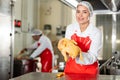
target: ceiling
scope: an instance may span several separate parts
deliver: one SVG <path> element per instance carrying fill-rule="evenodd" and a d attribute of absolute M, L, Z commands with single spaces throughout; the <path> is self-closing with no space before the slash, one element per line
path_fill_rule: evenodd
<path fill-rule="evenodd" d="M 120 0 L 58 0 L 73 8 L 76 8 L 77 4 L 81 1 L 87 1 L 91 3 L 93 7 L 94 10 L 110 10 L 114 12 L 119 12 L 120 8 Z"/>
<path fill-rule="evenodd" d="M 94 10 L 107 10 L 109 8 L 105 8 L 107 7 L 99 0 L 82 0 L 83 1 L 87 1 L 91 3 L 93 7 Z M 79 2 L 82 1 L 80 0 L 75 0 Z"/>
<path fill-rule="evenodd" d="M 101 1 L 106 7 L 112 11 L 118 12 L 120 9 L 120 0 L 101 0 Z"/>
<path fill-rule="evenodd" d="M 87 1 L 91 3 L 93 7 L 94 10 L 107 10 L 108 9 L 112 11 L 118 12 L 120 9 L 120 0 L 75 0 L 79 2 L 82 1 Z"/>

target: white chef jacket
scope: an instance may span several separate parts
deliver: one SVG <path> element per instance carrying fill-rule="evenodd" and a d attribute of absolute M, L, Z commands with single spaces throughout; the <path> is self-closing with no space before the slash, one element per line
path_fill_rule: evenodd
<path fill-rule="evenodd" d="M 86 52 L 82 52 L 83 60 L 84 61 L 80 60 L 77 56 L 76 60 L 76 63 L 86 65 L 92 64 L 97 61 L 98 54 L 102 46 L 102 35 L 100 30 L 92 25 L 93 24 L 89 24 L 89 25 L 85 31 L 83 32 L 81 32 L 80 27 L 78 23 L 75 23 L 68 25 L 66 30 L 65 37 L 69 39 L 71 39 L 71 36 L 76 33 L 78 35 L 76 36 L 85 37 L 89 36 L 92 41 L 90 47 L 90 49 Z"/>
<path fill-rule="evenodd" d="M 35 50 L 30 56 L 30 58 L 34 58 L 38 56 L 47 48 L 51 51 L 52 55 L 53 60 L 54 59 L 54 53 L 51 41 L 50 40 L 48 37 L 42 34 L 42 35 L 38 41 L 37 41 L 27 48 L 27 50 L 31 50 L 35 49 Z M 38 43 L 40 43 L 40 46 L 38 46 Z M 54 60 L 51 61 L 53 62 Z"/>

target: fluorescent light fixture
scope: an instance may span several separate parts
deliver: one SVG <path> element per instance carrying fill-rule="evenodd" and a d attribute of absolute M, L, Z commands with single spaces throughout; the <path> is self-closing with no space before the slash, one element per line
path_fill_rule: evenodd
<path fill-rule="evenodd" d="M 78 3 L 76 0 L 60 0 L 60 1 L 73 8 L 76 8 Z"/>

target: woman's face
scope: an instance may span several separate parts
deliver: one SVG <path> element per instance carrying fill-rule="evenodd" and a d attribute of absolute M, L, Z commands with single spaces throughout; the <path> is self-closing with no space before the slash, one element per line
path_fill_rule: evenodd
<path fill-rule="evenodd" d="M 82 5 L 80 5 L 77 7 L 76 14 L 76 20 L 77 20 L 79 24 L 84 24 L 89 22 L 90 13 L 89 12 L 88 8 Z"/>

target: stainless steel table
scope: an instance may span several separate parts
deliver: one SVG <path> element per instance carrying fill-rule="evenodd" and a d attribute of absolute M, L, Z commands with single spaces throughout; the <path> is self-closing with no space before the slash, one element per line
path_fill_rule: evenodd
<path fill-rule="evenodd" d="M 120 80 L 120 75 L 98 75 L 97 78 L 93 78 L 93 77 L 87 75 L 83 76 L 79 75 L 80 76 L 76 75 L 78 76 L 74 75 L 65 75 L 61 77 L 58 78 L 55 76 L 59 73 L 48 73 L 34 72 L 30 72 L 32 73 L 25 74 L 15 78 L 9 79 L 10 80 Z"/>

